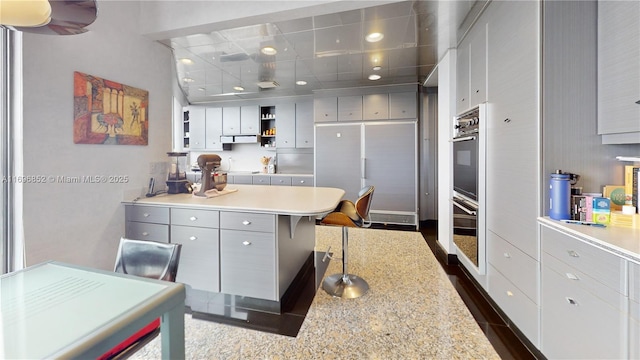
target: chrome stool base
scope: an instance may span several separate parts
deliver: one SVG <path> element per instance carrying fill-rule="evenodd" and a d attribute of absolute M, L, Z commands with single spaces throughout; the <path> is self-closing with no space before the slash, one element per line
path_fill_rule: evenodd
<path fill-rule="evenodd" d="M 325 278 L 322 284 L 322 288 L 331 296 L 350 299 L 359 297 L 367 293 L 369 286 L 365 280 L 356 275 L 348 274 L 345 275 L 341 274 L 335 274 Z"/>

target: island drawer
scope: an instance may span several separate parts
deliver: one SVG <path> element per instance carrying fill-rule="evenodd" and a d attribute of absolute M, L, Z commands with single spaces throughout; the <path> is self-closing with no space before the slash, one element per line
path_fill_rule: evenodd
<path fill-rule="evenodd" d="M 275 232 L 275 227 L 276 223 L 275 219 L 275 215 L 267 214 L 261 214 L 238 212 L 228 212 L 224 211 L 220 213 L 220 228 L 225 229 L 250 231 L 259 232 L 267 232 L 271 233 Z"/>
<path fill-rule="evenodd" d="M 257 185 L 269 185 L 271 184 L 269 175 L 253 175 L 252 178 L 252 184 Z"/>
<path fill-rule="evenodd" d="M 176 225 L 193 226 L 198 227 L 215 228 L 219 228 L 219 211 L 211 210 L 171 208 L 171 224 Z"/>
<path fill-rule="evenodd" d="M 297 176 L 292 176 L 291 181 L 291 185 L 294 186 L 313 186 L 313 177 Z"/>
<path fill-rule="evenodd" d="M 292 178 L 288 176 L 272 176 L 271 179 L 271 185 L 287 186 L 291 186 L 292 184 Z"/>
<path fill-rule="evenodd" d="M 221 292 L 231 294 L 278 301 L 277 295 L 276 256 L 275 239 L 273 235 L 265 233 L 231 230 L 220 230 L 220 264 Z"/>
<path fill-rule="evenodd" d="M 151 223 L 162 224 L 169 224 L 169 208 L 163 207 L 146 206 L 136 205 L 127 205 L 125 209 L 125 213 L 127 221 L 134 221 Z"/>
<path fill-rule="evenodd" d="M 180 259 L 180 264 L 177 275 L 176 281 L 190 285 L 194 289 L 215 292 L 220 292 L 219 281 L 219 233 L 217 229 L 202 228 L 187 226 L 177 226 L 171 226 L 171 242 L 182 244 Z"/>
<path fill-rule="evenodd" d="M 168 243 L 169 241 L 169 225 L 148 223 L 141 222 L 127 221 L 125 233 L 127 238 L 131 239 L 156 241 Z"/>
<path fill-rule="evenodd" d="M 626 294 L 625 260 L 620 257 L 596 247 L 564 233 L 542 226 L 542 251 L 552 256 L 584 273 L 587 273 L 595 279 L 615 290 L 622 294 Z"/>

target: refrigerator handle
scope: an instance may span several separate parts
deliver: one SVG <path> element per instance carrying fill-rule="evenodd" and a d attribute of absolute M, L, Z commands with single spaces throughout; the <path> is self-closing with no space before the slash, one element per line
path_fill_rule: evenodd
<path fill-rule="evenodd" d="M 361 158 L 361 177 L 362 179 L 366 179 L 366 158 L 362 157 L 364 158 Z"/>

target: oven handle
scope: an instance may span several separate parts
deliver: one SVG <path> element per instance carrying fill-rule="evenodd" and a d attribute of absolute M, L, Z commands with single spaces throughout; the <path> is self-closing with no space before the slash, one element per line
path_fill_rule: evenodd
<path fill-rule="evenodd" d="M 468 214 L 468 215 L 477 216 L 477 208 L 475 209 L 470 209 L 463 205 L 465 203 L 461 202 L 455 198 L 453 198 L 452 201 L 454 205 Z"/>
<path fill-rule="evenodd" d="M 477 136 L 468 136 L 466 137 L 455 138 L 451 141 L 454 142 L 459 142 L 472 140 L 476 140 L 477 138 Z"/>

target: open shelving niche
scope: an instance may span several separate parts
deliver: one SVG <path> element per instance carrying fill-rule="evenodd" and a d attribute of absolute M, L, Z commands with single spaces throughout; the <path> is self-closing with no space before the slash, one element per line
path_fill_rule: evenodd
<path fill-rule="evenodd" d="M 190 144 L 189 142 L 190 138 L 190 128 L 189 115 L 189 111 L 187 110 L 183 112 L 183 144 L 182 144 L 184 149 L 188 149 Z"/>
<path fill-rule="evenodd" d="M 276 106 L 261 106 L 260 109 L 260 146 L 266 149 L 271 149 L 275 150 L 276 146 Z"/>

